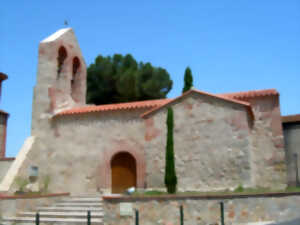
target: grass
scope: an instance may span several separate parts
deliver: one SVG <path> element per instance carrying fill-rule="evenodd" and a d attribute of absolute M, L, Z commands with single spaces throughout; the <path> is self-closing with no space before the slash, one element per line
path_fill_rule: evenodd
<path fill-rule="evenodd" d="M 286 190 L 288 192 L 300 192 L 300 187 L 287 187 Z"/>
<path fill-rule="evenodd" d="M 208 195 L 229 195 L 248 194 L 263 194 L 276 192 L 283 193 L 296 192 L 300 192 L 300 187 L 288 187 L 285 189 L 278 190 L 267 188 L 262 187 L 252 188 L 245 188 L 241 185 L 236 188 L 236 189 L 232 191 L 228 190 L 220 191 L 213 191 L 209 192 L 193 191 L 177 192 L 173 195 L 197 195 L 201 196 Z M 140 192 L 136 192 L 132 195 L 135 196 L 153 196 L 168 195 L 168 193 L 164 191 L 155 190 L 151 190 L 151 191 Z"/>

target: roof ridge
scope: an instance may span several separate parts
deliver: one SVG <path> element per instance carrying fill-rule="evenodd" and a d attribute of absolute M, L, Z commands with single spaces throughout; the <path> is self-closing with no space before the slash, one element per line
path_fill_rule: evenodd
<path fill-rule="evenodd" d="M 238 99 L 245 98 L 261 97 L 275 95 L 279 95 L 279 93 L 276 89 L 272 88 L 274 89 L 269 89 L 253 90 L 247 91 L 235 92 L 229 93 L 217 94 L 220 96 L 225 96 L 231 98 L 240 98 Z"/>
<path fill-rule="evenodd" d="M 196 93 L 205 95 L 216 98 L 221 99 L 225 101 L 231 102 L 237 104 L 239 104 L 245 106 L 249 109 L 251 116 L 253 116 L 253 114 L 251 106 L 249 102 L 246 102 L 232 98 L 231 98 L 227 96 L 213 94 L 202 91 L 197 90 L 193 89 L 189 89 L 191 90 L 187 91 L 181 95 L 167 102 L 166 103 L 149 110 L 141 115 L 142 118 L 144 118 L 156 111 L 169 104 L 178 100 L 179 99 L 183 98 L 193 92 Z"/>
<path fill-rule="evenodd" d="M 87 105 L 64 110 L 54 115 L 54 117 L 58 116 L 74 114 L 79 114 L 92 112 L 109 111 L 120 110 L 124 110 L 142 108 L 154 107 L 165 103 L 166 102 L 170 101 L 172 99 L 156 99 L 152 100 L 137 101 L 131 102 L 125 102 L 100 105 Z"/>

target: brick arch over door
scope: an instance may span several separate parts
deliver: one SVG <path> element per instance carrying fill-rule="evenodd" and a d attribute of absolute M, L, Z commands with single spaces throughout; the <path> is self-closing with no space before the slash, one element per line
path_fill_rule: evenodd
<path fill-rule="evenodd" d="M 98 185 L 100 188 L 111 189 L 112 184 L 111 179 L 112 174 L 111 171 L 111 161 L 116 154 L 120 153 L 128 153 L 134 158 L 136 162 L 136 166 L 137 188 L 145 188 L 146 184 L 146 177 L 145 179 L 146 171 L 146 166 L 145 155 L 141 152 L 135 149 L 131 148 L 125 148 L 127 149 L 121 148 L 123 149 L 113 149 L 110 151 L 105 152 L 100 167 L 100 174 L 99 185 Z"/>

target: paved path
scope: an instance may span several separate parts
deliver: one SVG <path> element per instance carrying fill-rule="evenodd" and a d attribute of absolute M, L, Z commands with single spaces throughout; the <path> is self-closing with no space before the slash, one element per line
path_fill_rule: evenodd
<path fill-rule="evenodd" d="M 269 225 L 300 225 L 300 218 L 294 220 L 283 222 L 271 224 Z"/>

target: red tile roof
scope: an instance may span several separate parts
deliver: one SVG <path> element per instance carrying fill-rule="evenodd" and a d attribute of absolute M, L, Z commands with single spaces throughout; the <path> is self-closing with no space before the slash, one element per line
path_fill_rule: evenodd
<path fill-rule="evenodd" d="M 257 90 L 251 91 L 231 93 L 217 94 L 212 94 L 196 90 L 193 89 L 174 99 L 162 99 L 154 100 L 142 101 L 123 103 L 111 104 L 95 106 L 95 105 L 90 106 L 86 106 L 74 108 L 57 113 L 55 116 L 69 115 L 76 114 L 80 114 L 93 112 L 114 111 L 120 110 L 145 109 L 149 108 L 149 111 L 140 116 L 143 117 L 150 114 L 155 111 L 184 96 L 191 92 L 195 92 L 206 95 L 221 99 L 246 106 L 249 110 L 253 114 L 250 104 L 246 101 L 242 101 L 251 98 L 268 96 L 280 94 L 274 89 Z"/>
<path fill-rule="evenodd" d="M 74 108 L 60 112 L 54 116 L 68 115 L 73 114 L 79 114 L 95 112 L 111 111 L 124 110 L 141 109 L 146 108 L 144 109 L 156 107 L 164 104 L 172 100 L 173 99 L 159 99 L 157 100 L 151 100 L 134 102 L 122 103 L 112 104 L 102 105 L 94 106 L 96 105 L 90 106 L 86 106 L 75 108 Z"/>
<path fill-rule="evenodd" d="M 167 106 L 187 96 L 192 93 L 196 93 L 209 96 L 226 101 L 241 105 L 246 106 L 252 118 L 254 118 L 254 116 L 250 103 L 238 100 L 233 99 L 226 96 L 218 95 L 216 95 L 201 91 L 192 89 L 184 93 L 180 96 L 174 99 L 169 101 L 162 105 L 156 106 L 155 108 L 151 109 L 145 113 L 140 116 L 143 118 L 144 118 L 157 111 L 162 108 Z"/>
<path fill-rule="evenodd" d="M 300 114 L 294 114 L 296 115 L 291 115 L 283 116 L 281 117 L 282 123 L 289 123 L 296 122 L 300 122 Z"/>
<path fill-rule="evenodd" d="M 279 94 L 276 89 L 265 89 L 263 90 L 256 90 L 243 92 L 229 93 L 219 94 L 219 96 L 227 97 L 241 100 L 244 99 L 259 97 L 262 97 L 275 95 L 279 95 Z"/>

